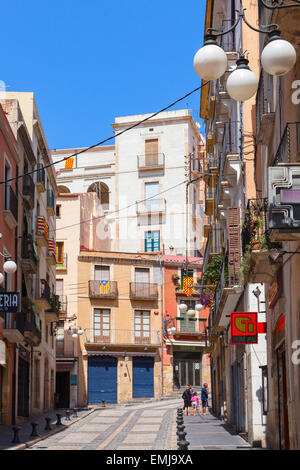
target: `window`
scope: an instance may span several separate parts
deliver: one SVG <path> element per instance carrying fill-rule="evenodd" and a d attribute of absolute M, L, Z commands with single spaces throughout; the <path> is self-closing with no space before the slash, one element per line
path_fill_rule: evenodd
<path fill-rule="evenodd" d="M 94 280 L 97 281 L 109 281 L 110 279 L 110 268 L 109 266 L 95 265 L 94 268 Z"/>
<path fill-rule="evenodd" d="M 189 318 L 187 314 L 187 312 L 180 312 L 180 318 L 182 318 L 182 320 L 180 320 L 180 331 L 183 332 L 192 332 L 196 331 L 196 327 L 198 320 L 194 322 L 194 318 Z M 184 299 L 184 303 L 187 305 L 188 309 L 187 311 L 191 309 L 195 311 L 195 306 L 196 302 L 194 301 Z"/>
<path fill-rule="evenodd" d="M 61 205 L 56 205 L 56 218 L 61 218 Z"/>
<path fill-rule="evenodd" d="M 145 183 L 145 200 L 146 210 L 149 212 L 157 211 L 159 208 L 159 195 L 158 197 L 159 189 L 159 183 L 157 182 L 153 182 L 149 183 Z"/>
<path fill-rule="evenodd" d="M 150 231 L 145 233 L 145 252 L 153 252 L 160 251 L 160 231 Z"/>
<path fill-rule="evenodd" d="M 63 303 L 63 292 L 64 288 L 63 283 L 63 279 L 57 279 L 56 282 L 56 297 L 57 295 L 61 304 Z"/>
<path fill-rule="evenodd" d="M 150 139 L 145 141 L 145 160 L 146 166 L 156 166 L 154 165 L 158 163 L 158 139 Z"/>
<path fill-rule="evenodd" d="M 149 343 L 150 341 L 150 312 L 148 311 L 135 311 L 134 321 L 135 329 L 135 342 L 140 344 Z"/>
<path fill-rule="evenodd" d="M 110 338 L 110 310 L 108 309 L 94 309 L 94 338 L 95 342 L 99 342 L 104 340 L 104 341 Z"/>
<path fill-rule="evenodd" d="M 138 283 L 149 283 L 150 279 L 150 273 L 149 268 L 135 268 L 135 282 Z"/>
<path fill-rule="evenodd" d="M 56 261 L 57 265 L 63 265 L 64 263 L 64 242 L 57 242 L 56 245 Z"/>

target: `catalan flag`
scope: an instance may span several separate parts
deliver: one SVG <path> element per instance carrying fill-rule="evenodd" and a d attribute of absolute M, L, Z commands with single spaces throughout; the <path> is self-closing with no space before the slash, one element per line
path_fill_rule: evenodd
<path fill-rule="evenodd" d="M 102 294 L 108 294 L 110 291 L 110 281 L 99 281 L 99 293 Z"/>
<path fill-rule="evenodd" d="M 65 169 L 72 169 L 74 164 L 74 159 L 75 158 L 71 157 L 65 160 Z"/>
<path fill-rule="evenodd" d="M 183 281 L 183 287 L 184 293 L 188 296 L 189 296 L 193 293 L 194 289 L 194 281 L 193 277 L 185 277 Z"/>

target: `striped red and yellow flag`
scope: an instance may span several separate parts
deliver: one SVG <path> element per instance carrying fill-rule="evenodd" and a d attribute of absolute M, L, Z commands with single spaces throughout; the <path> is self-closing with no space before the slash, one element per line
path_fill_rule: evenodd
<path fill-rule="evenodd" d="M 75 158 L 71 157 L 65 160 L 65 169 L 72 169 L 74 164 L 74 159 Z"/>
<path fill-rule="evenodd" d="M 99 293 L 102 294 L 108 294 L 110 291 L 110 282 L 108 281 L 100 281 L 99 284 Z"/>
<path fill-rule="evenodd" d="M 194 289 L 194 281 L 193 277 L 185 277 L 183 281 L 183 290 L 186 295 L 189 296 L 193 293 Z"/>

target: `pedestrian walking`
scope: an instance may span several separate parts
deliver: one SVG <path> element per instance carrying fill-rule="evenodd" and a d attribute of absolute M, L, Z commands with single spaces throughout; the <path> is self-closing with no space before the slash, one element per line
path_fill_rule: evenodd
<path fill-rule="evenodd" d="M 191 399 L 191 403 L 193 411 L 193 415 L 195 416 L 197 415 L 197 411 L 199 406 L 199 398 L 197 392 L 194 392 L 192 397 Z"/>
<path fill-rule="evenodd" d="M 183 409 L 187 410 L 186 411 L 186 415 L 188 416 L 189 414 L 189 410 L 191 406 L 191 400 L 190 385 L 187 385 L 186 388 L 187 389 L 183 392 L 182 397 L 184 401 L 184 405 Z"/>
<path fill-rule="evenodd" d="M 208 387 L 207 383 L 205 383 L 204 382 L 203 387 L 201 390 L 202 411 L 202 415 L 205 415 L 206 413 L 206 407 L 208 407 Z"/>

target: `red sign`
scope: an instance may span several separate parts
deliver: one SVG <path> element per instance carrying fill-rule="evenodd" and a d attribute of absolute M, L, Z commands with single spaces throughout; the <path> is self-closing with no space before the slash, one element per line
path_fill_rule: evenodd
<path fill-rule="evenodd" d="M 257 344 L 258 340 L 258 336 L 257 317 L 258 316 L 257 312 L 231 312 L 231 344 Z"/>

